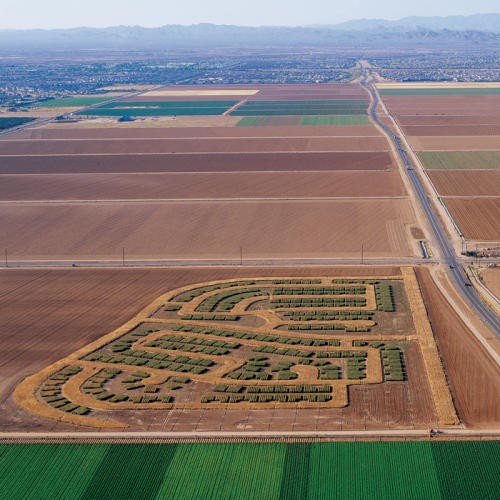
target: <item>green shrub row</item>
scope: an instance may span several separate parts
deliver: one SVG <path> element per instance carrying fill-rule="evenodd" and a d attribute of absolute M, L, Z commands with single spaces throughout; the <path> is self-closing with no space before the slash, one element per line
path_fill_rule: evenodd
<path fill-rule="evenodd" d="M 231 315 L 209 314 L 189 314 L 181 316 L 181 320 L 202 321 L 238 321 L 241 317 L 237 315 Z"/>
<path fill-rule="evenodd" d="M 89 413 L 90 409 L 84 406 L 78 405 L 72 402 L 62 395 L 61 390 L 62 386 L 73 376 L 82 371 L 82 368 L 77 366 L 67 366 L 50 376 L 42 385 L 39 392 L 42 399 L 50 406 L 61 411 L 78 415 L 85 415 Z"/>
<path fill-rule="evenodd" d="M 205 293 L 221 289 L 229 288 L 237 286 L 241 286 L 254 285 L 256 281 L 237 281 L 235 282 L 221 283 L 202 287 L 190 290 L 182 293 L 170 299 L 171 302 L 189 302 L 195 298 Z"/>
<path fill-rule="evenodd" d="M 392 286 L 386 283 L 383 283 L 375 285 L 375 293 L 377 305 L 377 310 L 385 312 L 394 312 L 395 308 L 394 295 Z"/>
<path fill-rule="evenodd" d="M 290 337 L 283 337 L 274 335 L 258 334 L 246 332 L 212 329 L 208 328 L 183 325 L 175 325 L 171 327 L 173 331 L 218 336 L 228 338 L 234 338 L 252 340 L 257 340 L 263 342 L 277 343 L 276 342 L 293 345 L 314 346 L 332 345 L 333 346 L 339 345 L 339 341 L 335 339 L 324 341 L 325 340 L 298 339 Z"/>
<path fill-rule="evenodd" d="M 166 312 L 172 312 L 179 311 L 182 307 L 181 305 L 175 304 L 168 304 L 162 309 Z"/>
<path fill-rule="evenodd" d="M 315 279 L 291 279 L 287 280 L 272 280 L 271 284 L 276 285 L 288 284 L 293 285 L 298 284 L 296 285 L 305 284 L 321 284 L 321 280 Z"/>
<path fill-rule="evenodd" d="M 222 312 L 227 311 L 231 311 L 235 305 L 244 300 L 250 298 L 268 294 L 268 292 L 257 289 L 241 289 L 233 291 L 225 292 L 211 296 L 204 300 L 197 306 L 196 311 L 201 312 L 210 312 L 217 311 Z"/>
<path fill-rule="evenodd" d="M 368 279 L 335 279 L 331 281 L 333 282 L 331 283 L 338 284 L 376 284 L 380 282 L 378 280 Z"/>
<path fill-rule="evenodd" d="M 330 401 L 332 398 L 330 394 L 325 394 L 322 393 L 318 394 L 248 394 L 244 395 L 238 394 L 230 394 L 232 395 L 220 394 L 206 395 L 202 396 L 201 401 L 203 403 L 219 402 L 220 403 L 238 403 L 242 402 L 261 403 L 279 402 L 284 403 L 311 402 L 321 403 Z"/>
<path fill-rule="evenodd" d="M 361 295 L 366 294 L 366 287 L 313 287 L 305 288 L 307 287 L 297 288 L 276 288 L 271 291 L 272 295 L 348 295 Z"/>
<path fill-rule="evenodd" d="M 403 354 L 400 349 L 395 348 L 393 349 L 382 349 L 382 359 L 384 378 L 387 381 L 406 381 L 406 372 Z"/>
<path fill-rule="evenodd" d="M 254 379 L 261 380 L 268 380 L 272 377 L 268 374 L 263 372 L 253 372 L 241 370 L 236 370 L 226 375 L 226 377 L 231 379 L 238 380 L 250 380 Z"/>

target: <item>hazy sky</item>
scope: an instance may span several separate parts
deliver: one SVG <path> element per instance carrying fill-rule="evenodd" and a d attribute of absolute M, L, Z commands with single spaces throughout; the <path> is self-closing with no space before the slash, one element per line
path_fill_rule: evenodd
<path fill-rule="evenodd" d="M 376 18 L 395 19 L 411 15 L 440 16 L 500 12 L 500 0 L 311 0 L 0 0 L 0 28 L 63 28 L 81 26 L 101 27 L 119 25 L 139 25 L 150 27 L 172 24 L 194 24 L 203 22 L 220 24 L 257 25 L 288 25 L 333 24 L 351 19 L 366 18 Z"/>

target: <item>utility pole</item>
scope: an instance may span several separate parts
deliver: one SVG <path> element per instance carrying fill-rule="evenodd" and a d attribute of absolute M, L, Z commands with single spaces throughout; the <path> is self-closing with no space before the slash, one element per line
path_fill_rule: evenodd
<path fill-rule="evenodd" d="M 125 247 L 122 247 L 122 266 L 125 266 Z"/>
<path fill-rule="evenodd" d="M 363 266 L 364 262 L 364 246 L 362 243 L 361 248 L 361 263 Z"/>
<path fill-rule="evenodd" d="M 241 245 L 240 247 L 240 266 L 244 265 L 243 264 L 243 249 Z"/>
<path fill-rule="evenodd" d="M 9 250 L 5 249 L 5 266 L 7 269 L 8 265 L 8 251 Z"/>

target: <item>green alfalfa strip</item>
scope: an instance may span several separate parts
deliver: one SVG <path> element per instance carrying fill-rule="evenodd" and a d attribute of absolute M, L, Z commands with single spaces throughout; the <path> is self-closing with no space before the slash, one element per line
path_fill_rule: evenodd
<path fill-rule="evenodd" d="M 308 488 L 308 481 L 310 460 L 311 448 L 311 443 L 291 443 L 287 445 L 281 483 L 280 496 L 280 500 L 291 500 L 307 498 Z"/>
<path fill-rule="evenodd" d="M 163 476 L 175 455 L 177 448 L 176 444 L 121 444 L 111 446 L 102 463 L 95 473 L 82 498 L 87 499 L 96 499 L 105 500 L 129 498 L 137 498 L 146 499 L 155 498 L 163 480 Z"/>

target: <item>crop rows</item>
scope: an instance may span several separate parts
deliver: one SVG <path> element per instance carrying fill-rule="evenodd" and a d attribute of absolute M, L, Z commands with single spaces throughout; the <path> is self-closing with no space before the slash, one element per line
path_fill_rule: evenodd
<path fill-rule="evenodd" d="M 77 366 L 68 366 L 55 373 L 45 380 L 40 389 L 40 397 L 50 406 L 61 411 L 78 415 L 86 415 L 90 410 L 89 408 L 76 404 L 72 402 L 62 395 L 61 390 L 62 386 L 73 376 L 82 371 L 82 368 Z"/>
<path fill-rule="evenodd" d="M 170 328 L 175 331 L 218 336 L 228 338 L 233 338 L 253 340 L 257 340 L 262 342 L 277 343 L 306 346 L 336 346 L 341 345 L 339 341 L 335 339 L 330 340 L 314 339 L 300 339 L 289 337 L 285 337 L 274 335 L 259 334 L 255 333 L 226 330 L 222 330 L 184 325 L 175 325 Z"/>
<path fill-rule="evenodd" d="M 366 307 L 366 299 L 364 298 L 351 297 L 347 298 L 343 297 L 337 298 L 302 298 L 300 299 L 292 298 L 274 299 L 270 301 L 270 309 L 295 308 L 314 308 L 337 307 Z"/>
<path fill-rule="evenodd" d="M 243 286 L 254 285 L 256 281 L 236 281 L 234 282 L 222 283 L 200 287 L 182 293 L 170 299 L 171 302 L 189 302 L 195 298 L 212 291 L 239 286 Z"/>
<path fill-rule="evenodd" d="M 377 309 L 380 311 L 389 312 L 394 312 L 395 310 L 394 294 L 392 286 L 388 284 L 384 283 L 379 284 L 375 285 L 375 293 L 377 305 Z"/>
<path fill-rule="evenodd" d="M 363 320 L 371 320 L 373 316 L 373 311 L 355 310 L 351 311 L 347 310 L 341 311 L 284 311 L 280 315 L 290 321 L 325 321 L 340 320 L 344 321 Z"/>
<path fill-rule="evenodd" d="M 366 333 L 371 331 L 370 327 L 362 326 L 347 326 L 341 323 L 319 324 L 310 324 L 292 325 L 288 325 L 287 328 L 290 331 L 331 331 L 342 330 L 348 333 L 353 333 L 362 332 Z"/>
<path fill-rule="evenodd" d="M 148 444 L 71 444 L 1 445 L 0 496 L 5 499 L 68 498 L 169 498 L 181 499 L 212 498 L 265 498 L 269 500 L 294 499 L 372 498 L 379 492 L 379 497 L 441 499 L 497 499 L 500 488 L 498 465 L 500 441 L 478 441 L 285 443 L 244 443 Z"/>
<path fill-rule="evenodd" d="M 231 315 L 209 314 L 189 314 L 181 316 L 180 320 L 193 321 L 238 321 L 241 317 L 237 315 Z"/>
<path fill-rule="evenodd" d="M 195 337 L 189 338 L 172 335 L 165 335 L 154 341 L 147 343 L 146 347 L 170 350 L 181 350 L 189 352 L 200 352 L 211 355 L 227 355 L 231 350 L 239 348 L 241 344 L 233 343 L 229 343 L 222 341 L 208 340 Z"/>

